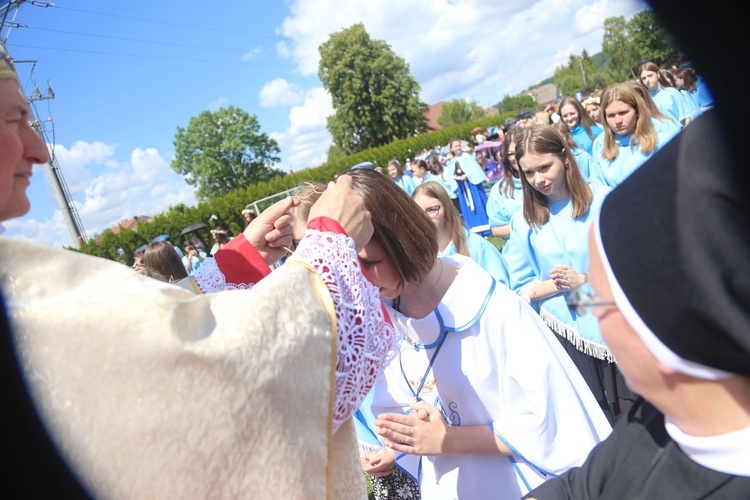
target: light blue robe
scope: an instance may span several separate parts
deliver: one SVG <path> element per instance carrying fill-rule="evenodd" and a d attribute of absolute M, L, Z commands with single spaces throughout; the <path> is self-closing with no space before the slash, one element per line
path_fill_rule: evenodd
<path fill-rule="evenodd" d="M 487 211 L 490 228 L 508 225 L 513 215 L 523 207 L 523 197 L 522 180 L 513 177 L 513 198 L 507 198 L 500 190 L 500 183 L 493 184 L 488 198 Z M 502 252 L 504 255 L 511 242 L 510 238 L 506 237 L 503 244 Z"/>
<path fill-rule="evenodd" d="M 588 182 L 594 182 L 603 185 L 607 185 L 604 179 L 598 162 L 594 158 L 593 156 L 584 150 L 579 148 L 574 148 L 572 152 L 583 178 Z"/>
<path fill-rule="evenodd" d="M 442 186 L 445 189 L 449 196 L 452 194 L 451 190 L 441 178 L 429 172 L 427 172 L 425 176 L 421 180 L 415 178 L 415 181 L 420 181 L 416 184 L 420 185 L 426 182 L 435 182 Z"/>
<path fill-rule="evenodd" d="M 507 264 L 499 250 L 491 243 L 484 238 L 463 228 L 464 234 L 467 240 L 467 244 L 469 251 L 469 257 L 491 275 L 496 280 L 509 287 L 509 280 Z M 457 250 L 454 243 L 451 241 L 444 251 L 438 254 L 438 257 L 450 256 L 456 254 Z"/>
<path fill-rule="evenodd" d="M 588 231 L 591 223 L 599 212 L 603 200 L 612 189 L 597 185 L 591 185 L 595 198 L 588 211 L 579 219 L 573 219 L 571 200 L 550 201 L 550 219 L 543 227 L 533 228 L 526 222 L 522 211 L 516 212 L 511 221 L 511 238 L 513 245 L 505 255 L 508 266 L 512 289 L 520 294 L 535 283 L 551 279 L 550 272 L 555 266 L 568 265 L 581 274 L 587 272 L 589 256 L 588 245 Z M 584 353 L 602 359 L 612 359 L 599 330 L 597 318 L 590 314 L 578 316 L 566 304 L 570 292 L 565 292 L 537 301 L 540 314 L 553 331 L 567 339 Z"/>
<path fill-rule="evenodd" d="M 462 153 L 457 157 L 451 158 L 446 163 L 447 174 L 452 175 L 455 171 L 455 164 L 457 160 L 466 176 L 468 181 L 475 185 L 484 183 L 486 180 L 486 175 L 483 169 L 472 155 L 466 153 Z"/>
<path fill-rule="evenodd" d="M 680 122 L 700 112 L 700 110 L 691 99 L 688 99 L 680 93 L 677 89 L 670 87 L 663 87 L 655 91 L 650 93 L 658 109 L 666 115 Z"/>
<path fill-rule="evenodd" d="M 714 105 L 714 99 L 712 95 L 708 86 L 701 77 L 699 77 L 696 86 L 696 90 L 690 95 L 694 98 L 694 100 L 701 110 L 705 111 Z M 691 95 L 694 94 L 695 96 Z"/>
<path fill-rule="evenodd" d="M 188 261 L 188 256 L 184 255 L 182 258 L 182 262 L 188 273 L 191 277 L 197 269 L 201 266 L 202 262 L 198 257 L 191 258 L 189 263 Z M 199 254 L 204 260 L 208 258 L 205 252 L 200 251 Z"/>
<path fill-rule="evenodd" d="M 598 137 L 593 146 L 593 155 L 599 165 L 603 183 L 613 188 L 620 184 L 666 143 L 680 131 L 679 125 L 673 121 L 663 122 L 659 120 L 651 119 L 658 136 L 657 147 L 649 154 L 644 154 L 637 145 L 631 146 L 632 134 L 623 136 L 615 135 L 615 139 L 618 149 L 618 155 L 612 160 L 607 160 L 602 156 L 605 134 Z"/>
<path fill-rule="evenodd" d="M 413 192 L 416 188 L 416 185 L 412 177 L 407 177 L 405 174 L 398 179 L 395 179 L 395 183 L 401 188 L 410 196 L 411 196 Z"/>
<path fill-rule="evenodd" d="M 590 138 L 583 125 L 579 124 L 578 126 L 571 130 L 571 134 L 575 143 L 581 148 L 591 155 L 592 151 L 592 139 Z M 591 126 L 591 131 L 595 139 L 603 133 L 603 128 L 597 125 Z"/>

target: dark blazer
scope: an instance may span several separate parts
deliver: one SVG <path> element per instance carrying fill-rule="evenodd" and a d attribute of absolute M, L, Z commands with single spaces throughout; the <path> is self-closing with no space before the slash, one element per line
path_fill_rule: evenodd
<path fill-rule="evenodd" d="M 667 433 L 664 425 L 664 416 L 653 406 L 641 398 L 635 404 L 626 417 L 620 421 L 607 439 L 594 448 L 582 467 L 573 469 L 555 479 L 551 479 L 527 495 L 541 500 L 574 499 L 578 500 L 597 499 L 678 499 L 682 500 L 699 499 L 750 499 L 750 477 L 734 476 L 708 469 L 690 460 L 680 449 Z"/>

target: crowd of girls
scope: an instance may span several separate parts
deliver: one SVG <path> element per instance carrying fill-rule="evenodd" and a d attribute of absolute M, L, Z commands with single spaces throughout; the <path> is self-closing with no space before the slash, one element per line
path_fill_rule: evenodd
<path fill-rule="evenodd" d="M 522 493 L 558 469 L 574 461 L 578 452 L 559 447 L 574 428 L 587 438 L 583 448 L 600 438 L 637 398 L 626 386 L 614 358 L 602 338 L 596 318 L 575 306 L 577 296 L 589 295 L 587 233 L 606 195 L 700 114 L 694 73 L 675 71 L 673 81 L 685 91 L 674 89 L 658 68 L 648 62 L 639 68 L 639 81 L 612 85 L 581 103 L 573 97 L 561 100 L 560 119 L 551 124 L 518 126 L 505 132 L 502 142 L 502 176 L 485 197 L 485 173 L 459 140 L 450 140 L 447 162 L 435 155 L 410 162 L 415 187 L 410 187 L 398 162 L 388 171 L 398 187 L 386 188 L 368 172 L 353 173 L 365 200 L 378 200 L 372 209 L 376 235 L 360 256 L 369 276 L 382 291 L 389 317 L 405 338 L 395 358 L 358 412 L 358 435 L 363 444 L 362 467 L 371 477 L 376 498 L 473 497 L 489 490 Z M 501 254 L 479 234 L 484 223 L 503 243 Z M 560 371 L 556 376 L 549 373 L 530 375 L 539 369 Z M 536 408 L 541 389 L 546 408 Z M 532 434 L 527 426 L 529 417 L 536 422 Z M 546 433 L 556 426 L 555 438 Z"/>

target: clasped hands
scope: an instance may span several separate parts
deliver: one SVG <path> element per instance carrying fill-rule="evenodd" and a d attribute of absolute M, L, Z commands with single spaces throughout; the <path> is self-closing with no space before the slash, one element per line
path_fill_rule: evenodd
<path fill-rule="evenodd" d="M 559 291 L 570 291 L 575 289 L 582 285 L 586 282 L 586 275 L 578 273 L 570 266 L 557 266 L 550 271 L 550 277 Z"/>
<path fill-rule="evenodd" d="M 354 239 L 356 249 L 360 250 L 370 239 L 373 233 L 370 212 L 365 208 L 363 198 L 352 190 L 352 180 L 350 176 L 342 175 L 334 182 L 330 182 L 327 188 L 309 212 L 309 220 L 323 216 L 337 221 L 349 236 Z M 293 216 L 290 211 L 301 203 L 293 197 L 287 197 L 266 209 L 248 225 L 243 234 L 248 241 L 269 265 L 278 261 L 292 244 L 292 228 Z"/>
<path fill-rule="evenodd" d="M 395 470 L 395 452 L 424 456 L 437 455 L 443 453 L 443 445 L 448 426 L 437 408 L 424 402 L 419 402 L 411 405 L 413 411 L 407 414 L 388 413 L 379 415 L 375 422 L 378 434 L 386 439 L 384 448 L 374 455 L 361 459 L 362 467 L 365 472 L 372 476 L 387 476 Z"/>

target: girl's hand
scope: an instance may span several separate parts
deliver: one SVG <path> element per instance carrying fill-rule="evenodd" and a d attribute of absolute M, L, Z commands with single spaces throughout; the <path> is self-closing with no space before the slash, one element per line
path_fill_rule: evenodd
<path fill-rule="evenodd" d="M 586 281 L 586 275 L 577 273 L 574 269 L 568 266 L 557 266 L 550 271 L 550 276 L 558 290 L 563 291 L 568 291 L 573 290 L 584 284 Z"/>
<path fill-rule="evenodd" d="M 378 428 L 378 434 L 388 439 L 386 446 L 396 451 L 413 455 L 430 456 L 442 454 L 446 436 L 449 427 L 443 418 L 442 414 L 436 407 L 423 402 L 419 402 L 411 405 L 414 411 L 406 415 L 390 413 L 379 415 L 375 423 Z"/>
<path fill-rule="evenodd" d="M 395 456 L 393 451 L 389 448 L 383 448 L 376 454 L 366 457 L 361 458 L 361 463 L 363 471 L 372 476 L 379 477 L 387 476 L 395 471 Z"/>

